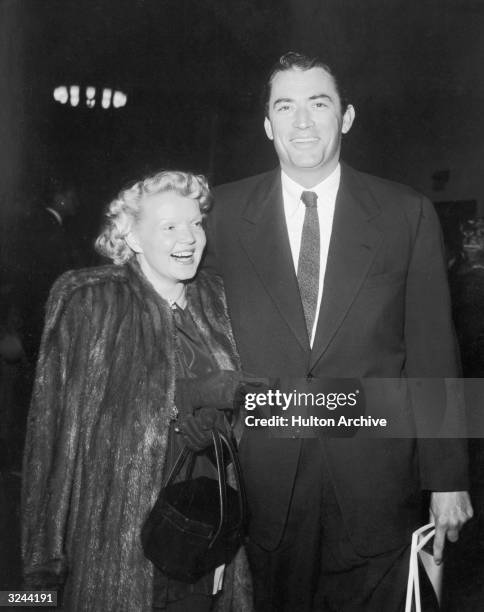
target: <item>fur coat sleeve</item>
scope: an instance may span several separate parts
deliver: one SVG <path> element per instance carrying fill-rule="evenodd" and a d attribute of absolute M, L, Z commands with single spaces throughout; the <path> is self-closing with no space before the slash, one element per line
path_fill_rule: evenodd
<path fill-rule="evenodd" d="M 168 304 L 157 295 L 135 264 L 120 265 L 67 273 L 56 282 L 50 295 L 27 431 L 22 498 L 22 551 L 27 585 L 64 584 L 63 606 L 70 611 L 147 611 L 151 609 L 152 589 L 152 566 L 144 557 L 139 538 L 140 528 L 158 495 L 166 452 L 169 417 L 174 404 L 175 367 L 174 352 L 174 326 Z M 238 364 L 220 282 L 203 275 L 189 288 L 190 307 L 220 367 L 234 370 Z"/>

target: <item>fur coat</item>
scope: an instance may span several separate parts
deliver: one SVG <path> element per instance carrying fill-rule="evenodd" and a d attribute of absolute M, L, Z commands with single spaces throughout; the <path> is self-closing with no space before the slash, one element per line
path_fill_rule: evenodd
<path fill-rule="evenodd" d="M 155 291 L 142 274 L 136 261 L 120 266 L 107 266 L 65 273 L 55 284 L 49 298 L 32 402 L 28 421 L 22 499 L 22 552 L 27 586 L 64 585 L 63 606 L 67 611 L 149 612 L 152 602 L 153 567 L 143 554 L 140 542 L 140 528 L 156 499 L 160 488 L 166 451 L 170 414 L 174 405 L 175 367 L 175 331 L 170 307 Z M 188 286 L 188 307 L 220 369 L 236 369 L 239 365 L 220 279 L 201 272 Z M 224 610 L 248 610 L 243 571 L 233 571 L 234 561 L 229 568 L 222 604 Z"/>

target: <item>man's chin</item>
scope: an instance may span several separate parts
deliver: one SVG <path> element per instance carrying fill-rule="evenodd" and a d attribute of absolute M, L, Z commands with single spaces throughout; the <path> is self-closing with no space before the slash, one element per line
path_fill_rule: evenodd
<path fill-rule="evenodd" d="M 311 170 L 311 169 L 315 170 L 319 168 L 324 167 L 326 161 L 320 157 L 322 156 L 312 155 L 302 155 L 300 156 L 296 156 L 292 159 L 292 163 L 295 168 L 306 169 Z"/>

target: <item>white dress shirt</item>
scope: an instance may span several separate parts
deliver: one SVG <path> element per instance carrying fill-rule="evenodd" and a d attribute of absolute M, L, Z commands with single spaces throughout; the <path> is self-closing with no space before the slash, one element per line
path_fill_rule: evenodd
<path fill-rule="evenodd" d="M 337 193 L 339 188 L 341 172 L 339 163 L 335 170 L 324 180 L 310 189 L 303 187 L 291 179 L 288 175 L 281 171 L 282 191 L 285 216 L 295 271 L 297 272 L 302 232 L 306 208 L 301 199 L 302 191 L 311 191 L 316 193 L 318 197 L 317 204 L 320 233 L 320 259 L 318 295 L 316 312 L 310 342 L 312 348 L 320 309 L 326 267 Z"/>

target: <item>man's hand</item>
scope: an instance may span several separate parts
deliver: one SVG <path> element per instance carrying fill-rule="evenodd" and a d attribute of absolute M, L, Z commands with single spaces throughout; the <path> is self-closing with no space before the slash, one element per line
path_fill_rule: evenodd
<path fill-rule="evenodd" d="M 435 523 L 435 532 L 433 548 L 433 557 L 436 564 L 438 565 L 442 563 L 446 536 L 452 542 L 456 542 L 459 536 L 459 532 L 462 527 L 473 515 L 473 510 L 469 495 L 467 491 L 459 491 L 455 492 L 431 492 L 430 511 L 431 520 Z"/>

